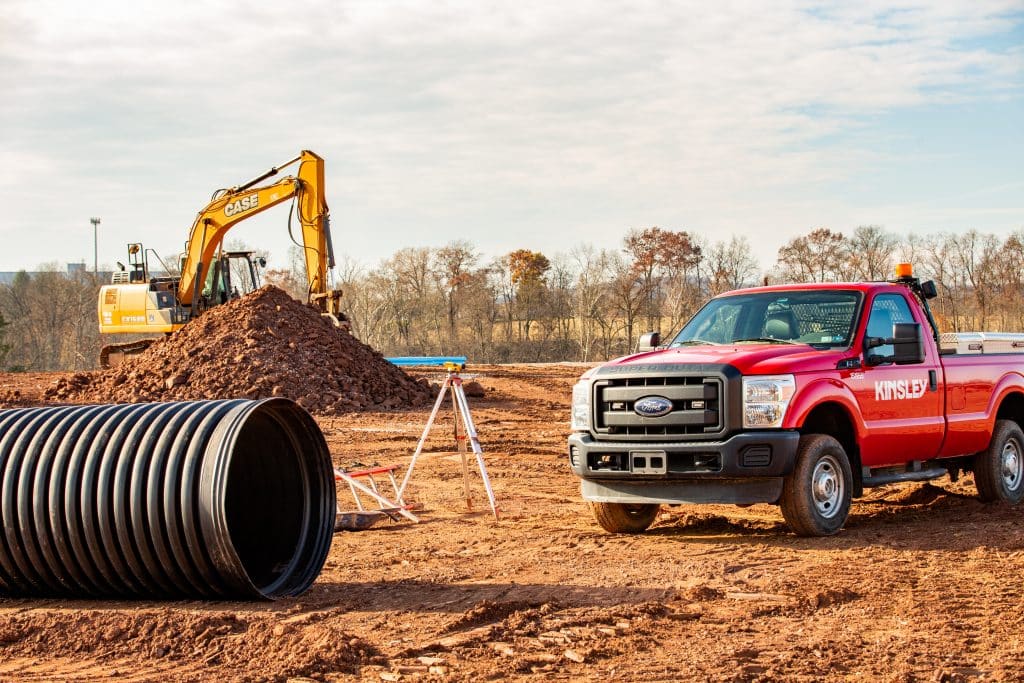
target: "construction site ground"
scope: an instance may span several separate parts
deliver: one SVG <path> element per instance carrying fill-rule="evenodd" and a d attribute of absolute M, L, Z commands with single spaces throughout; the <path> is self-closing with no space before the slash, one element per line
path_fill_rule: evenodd
<path fill-rule="evenodd" d="M 452 454 L 451 409 L 446 411 L 412 477 L 413 498 L 423 505 L 421 524 L 384 522 L 366 531 L 337 533 L 323 573 L 306 595 L 273 603 L 0 599 L 0 681 L 17 680 L 338 680 L 606 680 L 639 681 L 718 680 L 796 680 L 925 681 L 1024 680 L 1024 509 L 982 504 L 975 499 L 972 480 L 881 487 L 855 503 L 845 530 L 831 538 L 798 538 L 787 531 L 776 506 L 687 506 L 666 508 L 650 532 L 635 536 L 607 534 L 593 522 L 565 462 L 569 392 L 582 366 L 556 365 L 470 366 L 485 395 L 469 399 L 503 518 L 495 523 L 478 476 L 473 478 L 474 510 L 466 512 L 459 459 Z M 408 463 L 430 409 L 351 413 L 318 418 L 336 463 L 347 468 Z M 44 403 L 43 393 L 63 375 L 51 374 L 0 374 L 0 395 L 22 404 Z M 424 370 L 415 374 L 439 382 L 441 375 Z"/>

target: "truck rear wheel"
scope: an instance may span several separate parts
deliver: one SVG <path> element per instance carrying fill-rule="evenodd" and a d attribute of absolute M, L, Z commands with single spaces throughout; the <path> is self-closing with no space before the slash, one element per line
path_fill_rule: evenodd
<path fill-rule="evenodd" d="M 796 534 L 803 536 L 825 536 L 834 534 L 842 528 L 848 516 L 851 502 L 853 480 L 848 458 L 842 445 L 833 437 L 821 434 L 809 434 L 801 437 L 794 470 L 784 480 L 780 506 L 786 522 Z"/>
<path fill-rule="evenodd" d="M 588 504 L 593 515 L 602 528 L 613 533 L 639 533 L 645 531 L 655 520 L 660 509 L 660 504 L 633 504 L 590 502 Z"/>
<path fill-rule="evenodd" d="M 1024 497 L 1024 433 L 1016 422 L 1009 420 L 997 420 L 989 447 L 974 456 L 973 468 L 975 483 L 980 499 L 987 502 L 1004 502 L 1017 505 Z"/>

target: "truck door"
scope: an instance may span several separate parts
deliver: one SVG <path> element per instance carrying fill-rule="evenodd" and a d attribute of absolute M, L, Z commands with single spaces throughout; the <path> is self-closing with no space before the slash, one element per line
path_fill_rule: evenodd
<path fill-rule="evenodd" d="M 925 460 L 935 457 L 940 449 L 945 427 L 941 394 L 938 388 L 940 369 L 935 345 L 926 342 L 925 361 L 919 364 L 899 365 L 883 361 L 877 364 L 869 362 L 869 355 L 882 359 L 893 354 L 892 346 L 880 346 L 866 351 L 862 371 L 850 382 L 867 427 L 867 436 L 861 448 L 862 464 L 868 466 L 896 465 L 915 460 Z M 893 337 L 893 323 L 919 322 L 924 330 L 930 329 L 926 322 L 916 319 L 908 302 L 901 293 L 887 292 L 877 294 L 871 302 L 864 337 Z"/>

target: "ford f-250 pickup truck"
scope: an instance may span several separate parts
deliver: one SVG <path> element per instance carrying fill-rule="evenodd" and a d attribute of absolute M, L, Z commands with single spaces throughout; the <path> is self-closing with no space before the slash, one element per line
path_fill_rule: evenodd
<path fill-rule="evenodd" d="M 777 502 L 788 525 L 800 536 L 832 535 L 843 527 L 852 501 L 867 487 L 948 476 L 955 481 L 962 472 L 972 472 L 980 499 L 1016 504 L 1024 497 L 1024 335 L 984 335 L 940 336 L 927 302 L 936 294 L 935 284 L 914 278 L 907 264 L 900 264 L 893 282 L 785 285 L 738 290 L 710 299 L 665 347 L 654 335 L 645 335 L 640 353 L 609 362 L 586 372 L 573 389 L 569 459 L 572 471 L 582 479 L 582 494 L 600 525 L 610 532 L 642 532 L 654 522 L 662 504 L 703 503 L 749 504 Z"/>

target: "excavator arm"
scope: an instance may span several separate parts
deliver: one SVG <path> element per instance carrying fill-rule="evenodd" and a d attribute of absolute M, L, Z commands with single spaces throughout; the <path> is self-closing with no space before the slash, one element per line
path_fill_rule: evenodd
<path fill-rule="evenodd" d="M 299 156 L 240 186 L 229 189 L 215 197 L 198 215 L 191 229 L 176 295 L 178 303 L 184 307 L 195 307 L 208 270 L 227 231 L 240 222 L 294 197 L 301 227 L 307 279 L 309 284 L 308 300 L 325 312 L 339 317 L 338 304 L 340 293 L 329 289 L 326 273 L 335 264 L 329 225 L 329 212 L 324 193 L 324 160 L 312 152 L 303 149 Z M 299 166 L 296 175 L 286 177 L 270 185 L 256 186 L 296 162 Z"/>

